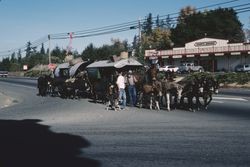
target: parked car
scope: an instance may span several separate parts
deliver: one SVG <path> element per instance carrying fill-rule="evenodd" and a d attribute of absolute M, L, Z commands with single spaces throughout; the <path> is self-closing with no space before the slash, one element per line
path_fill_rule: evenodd
<path fill-rule="evenodd" d="M 159 71 L 164 71 L 164 72 L 168 71 L 172 71 L 177 72 L 178 70 L 180 68 L 174 65 L 166 65 L 164 66 L 159 68 Z"/>
<path fill-rule="evenodd" d="M 204 72 L 204 68 L 201 66 L 195 66 L 194 63 L 182 63 L 179 67 L 179 68 L 178 72 L 181 73 L 186 73 L 191 71 L 198 72 Z"/>
<path fill-rule="evenodd" d="M 7 77 L 8 75 L 8 71 L 0 71 L 0 77 Z"/>
<path fill-rule="evenodd" d="M 250 72 L 250 64 L 239 64 L 241 65 L 237 65 L 235 68 L 235 72 Z"/>

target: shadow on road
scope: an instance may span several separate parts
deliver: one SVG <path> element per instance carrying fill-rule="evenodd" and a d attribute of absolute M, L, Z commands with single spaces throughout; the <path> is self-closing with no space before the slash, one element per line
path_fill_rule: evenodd
<path fill-rule="evenodd" d="M 0 120 L 0 166 L 3 167 L 51 167 L 49 166 L 58 167 L 81 167 L 85 166 L 90 167 L 96 167 L 100 166 L 99 161 L 77 156 L 81 154 L 80 149 L 86 147 L 90 146 L 90 143 L 86 140 L 78 136 L 71 135 L 62 133 L 55 133 L 49 130 L 49 126 L 38 124 L 39 120 L 23 120 L 19 121 L 15 120 Z"/>

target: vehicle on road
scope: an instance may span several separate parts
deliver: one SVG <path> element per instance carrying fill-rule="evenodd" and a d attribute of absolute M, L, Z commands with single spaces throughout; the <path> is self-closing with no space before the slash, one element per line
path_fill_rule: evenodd
<path fill-rule="evenodd" d="M 204 68 L 201 66 L 197 66 L 193 64 L 195 63 L 182 63 L 179 67 L 178 72 L 181 73 L 196 72 L 204 72 Z"/>
<path fill-rule="evenodd" d="M 235 67 L 235 72 L 250 72 L 250 64 L 240 64 Z"/>
<path fill-rule="evenodd" d="M 7 77 L 8 75 L 8 71 L 0 71 L 0 77 Z"/>
<path fill-rule="evenodd" d="M 161 67 L 160 66 L 159 71 L 165 71 L 163 72 L 170 71 L 177 72 L 179 68 L 180 67 L 178 67 L 174 65 L 166 65 Z"/>

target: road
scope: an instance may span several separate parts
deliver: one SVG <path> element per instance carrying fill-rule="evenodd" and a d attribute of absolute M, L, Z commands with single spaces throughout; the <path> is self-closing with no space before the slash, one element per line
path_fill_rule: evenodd
<path fill-rule="evenodd" d="M 249 95 L 241 96 L 220 94 L 214 98 L 212 103 L 207 111 L 199 111 L 194 113 L 181 110 L 177 110 L 169 112 L 164 110 L 158 111 L 146 109 L 130 108 L 124 111 L 106 111 L 104 105 L 92 103 L 89 99 L 72 100 L 55 97 L 41 97 L 36 95 L 37 91 L 35 85 L 35 81 L 19 81 L 16 83 L 4 82 L 0 79 L 0 91 L 14 98 L 15 105 L 6 108 L 0 109 L 0 149 L 0 166 L 76 166 L 133 167 L 143 166 L 148 167 L 185 166 L 250 166 L 250 112 Z"/>

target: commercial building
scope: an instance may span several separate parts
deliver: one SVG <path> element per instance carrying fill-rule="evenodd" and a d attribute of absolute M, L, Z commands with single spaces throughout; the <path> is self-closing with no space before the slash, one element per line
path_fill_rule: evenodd
<path fill-rule="evenodd" d="M 250 64 L 250 43 L 231 43 L 227 40 L 211 38 L 203 38 L 198 40 L 190 42 L 185 44 L 185 47 L 174 48 L 170 50 L 145 50 L 145 58 L 150 60 L 154 60 L 158 59 L 161 64 L 166 64 L 179 65 L 183 62 L 192 62 L 196 64 L 194 65 L 199 65 L 203 66 L 206 71 L 234 71 L 235 67 L 239 64 Z"/>

